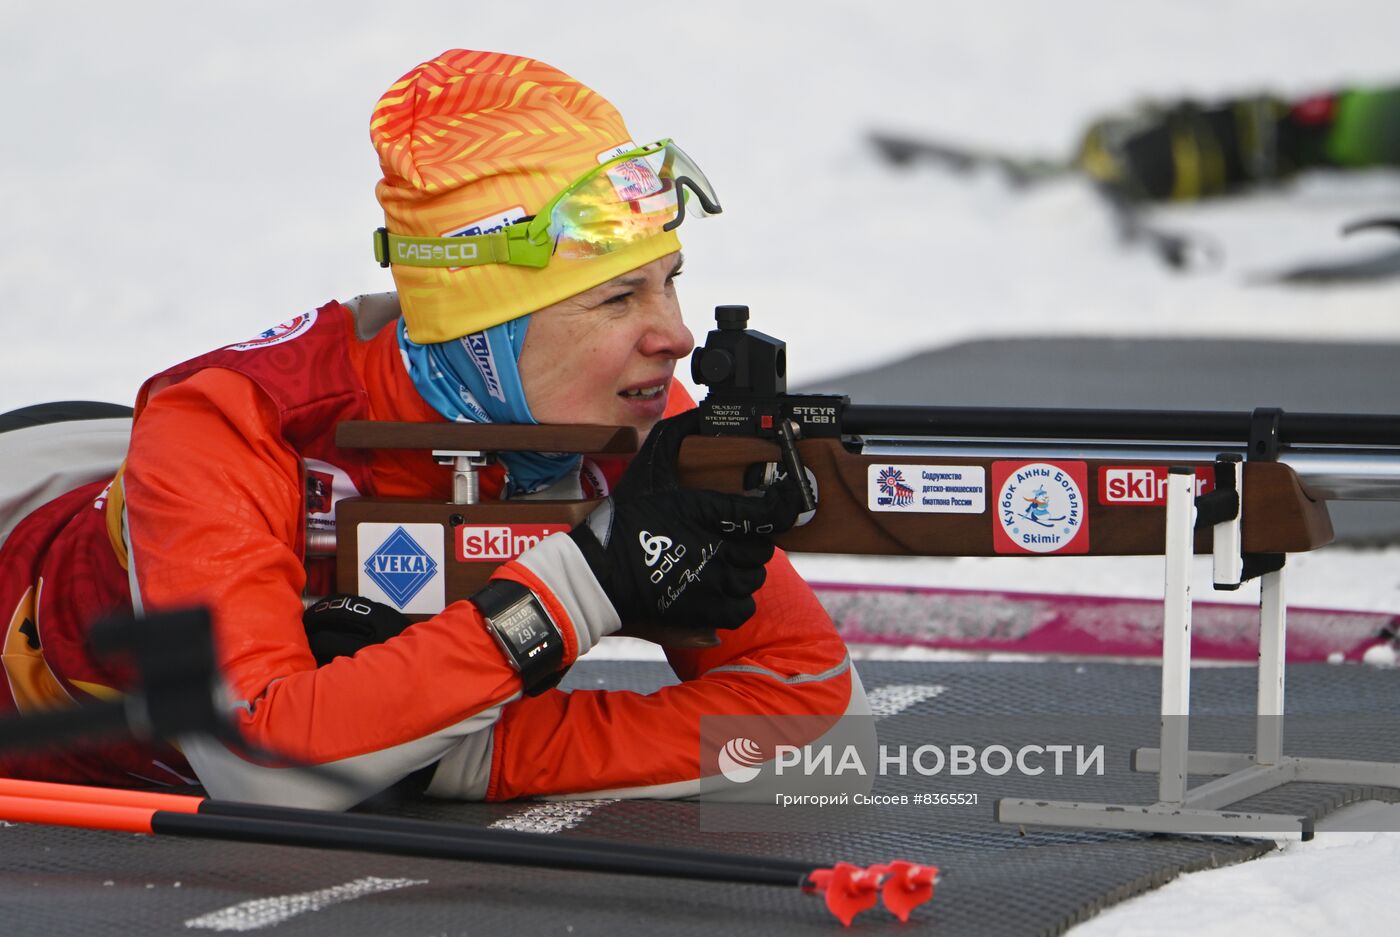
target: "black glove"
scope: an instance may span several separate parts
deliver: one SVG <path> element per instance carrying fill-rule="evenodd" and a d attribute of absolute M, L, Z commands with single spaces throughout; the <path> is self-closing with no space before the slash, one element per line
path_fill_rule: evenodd
<path fill-rule="evenodd" d="M 381 643 L 401 633 L 410 623 L 409 619 L 394 608 L 357 595 L 334 594 L 319 601 L 304 612 L 303 621 L 310 648 L 319 666 L 323 666 L 340 656 L 352 656 L 365 646 Z"/>
<path fill-rule="evenodd" d="M 621 480 L 613 496 L 569 533 L 624 624 L 649 624 L 704 629 L 735 629 L 755 614 L 754 594 L 765 582 L 764 566 L 774 553 L 771 535 L 791 528 L 800 511 L 800 497 L 794 484 L 784 482 L 755 495 L 734 495 L 677 487 L 675 469 L 680 442 L 699 427 L 698 412 L 693 410 L 656 424 Z"/>

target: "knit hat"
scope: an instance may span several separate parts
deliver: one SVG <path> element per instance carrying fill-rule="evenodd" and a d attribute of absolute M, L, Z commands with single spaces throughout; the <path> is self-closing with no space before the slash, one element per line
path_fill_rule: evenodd
<path fill-rule="evenodd" d="M 557 69 L 533 59 L 499 53 L 451 50 L 411 70 L 384 93 L 373 112 L 370 131 L 385 176 L 375 187 L 390 234 L 433 237 L 488 233 L 539 212 L 552 197 L 603 160 L 636 146 L 617 111 L 603 97 Z M 672 230 L 629 243 L 607 253 L 588 258 L 555 258 L 543 269 L 496 263 L 458 268 L 394 265 L 392 269 L 409 338 L 420 344 L 447 341 L 531 313 L 680 249 L 679 240 Z"/>

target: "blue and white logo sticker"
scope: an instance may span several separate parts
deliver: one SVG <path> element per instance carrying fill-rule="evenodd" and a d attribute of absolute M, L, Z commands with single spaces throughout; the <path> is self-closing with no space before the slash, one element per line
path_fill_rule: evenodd
<path fill-rule="evenodd" d="M 528 215 L 523 206 L 516 206 L 502 212 L 480 219 L 443 233 L 443 237 L 474 236 L 499 232 L 510 226 L 519 222 Z"/>
<path fill-rule="evenodd" d="M 523 206 L 516 206 L 504 211 L 476 220 L 441 233 L 440 237 L 461 237 L 497 233 L 512 225 L 524 220 L 528 216 Z M 448 267 L 447 272 L 453 273 L 469 268 L 461 267 Z M 473 245 L 469 257 L 475 257 L 475 246 Z"/>
<path fill-rule="evenodd" d="M 358 591 L 367 598 L 391 605 L 408 614 L 437 614 L 445 606 L 444 529 L 441 524 L 409 524 L 363 523 L 357 527 L 358 560 L 359 566 Z"/>
<path fill-rule="evenodd" d="M 981 466 L 965 465 L 935 465 L 875 463 L 868 466 L 867 505 L 869 510 L 877 512 L 977 514 L 986 512 L 987 502 L 985 469 Z"/>

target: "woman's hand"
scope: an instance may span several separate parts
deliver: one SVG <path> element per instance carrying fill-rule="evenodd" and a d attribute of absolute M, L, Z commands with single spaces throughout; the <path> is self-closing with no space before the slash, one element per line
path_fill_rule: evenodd
<path fill-rule="evenodd" d="M 800 497 L 793 483 L 777 484 L 756 495 L 735 495 L 677 487 L 675 467 L 681 440 L 698 428 L 698 412 L 692 410 L 657 424 L 619 483 L 615 494 L 570 534 L 622 621 L 624 633 L 673 646 L 713 646 L 718 640 L 714 630 L 738 628 L 756 612 L 753 594 L 763 585 L 766 564 L 773 554 L 772 535 L 791 528 L 800 512 Z"/>

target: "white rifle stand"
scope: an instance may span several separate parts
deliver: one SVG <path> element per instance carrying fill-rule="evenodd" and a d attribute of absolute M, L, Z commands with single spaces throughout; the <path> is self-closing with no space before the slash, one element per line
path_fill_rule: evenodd
<path fill-rule="evenodd" d="M 1282 580 L 1282 557 L 1245 558 L 1241 550 L 1241 468 L 1236 457 L 1216 462 L 1217 491 L 1208 496 L 1214 531 L 1215 584 L 1217 589 L 1233 589 L 1256 575 L 1261 575 L 1259 671 L 1255 754 L 1188 750 L 1191 631 L 1190 571 L 1196 511 L 1194 469 L 1177 465 L 1170 468 L 1167 486 L 1166 566 L 1160 747 L 1137 749 L 1133 756 L 1133 770 L 1158 772 L 1158 802 L 1148 805 L 1109 804 L 1010 799 L 998 800 L 995 816 L 1003 823 L 1177 833 L 1311 839 L 1314 827 L 1310 816 L 1247 813 L 1223 808 L 1292 781 L 1400 787 L 1400 764 L 1331 759 L 1286 757 L 1282 753 L 1286 611 Z M 1192 789 L 1186 786 L 1190 774 L 1220 777 Z"/>

